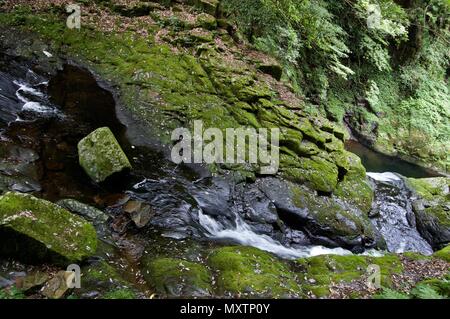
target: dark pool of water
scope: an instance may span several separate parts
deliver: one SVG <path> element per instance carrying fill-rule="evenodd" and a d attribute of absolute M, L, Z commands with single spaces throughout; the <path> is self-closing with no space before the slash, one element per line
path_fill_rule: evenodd
<path fill-rule="evenodd" d="M 409 177 L 418 178 L 435 177 L 442 176 L 438 173 L 433 171 L 408 162 L 395 157 L 385 155 L 374 151 L 356 141 L 351 140 L 346 142 L 345 146 L 347 150 L 358 155 L 361 159 L 362 163 L 365 167 L 367 172 L 389 172 L 398 173 L 404 176 Z"/>

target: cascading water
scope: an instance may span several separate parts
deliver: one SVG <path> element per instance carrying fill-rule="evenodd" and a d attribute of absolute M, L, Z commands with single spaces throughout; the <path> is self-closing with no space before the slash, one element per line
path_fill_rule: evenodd
<path fill-rule="evenodd" d="M 432 247 L 420 234 L 416 227 L 415 216 L 412 208 L 411 195 L 402 178 L 394 173 L 387 172 L 385 173 L 368 173 L 369 178 L 374 182 L 375 188 L 375 198 L 371 215 L 371 219 L 373 224 L 380 232 L 384 238 L 390 252 L 400 253 L 409 251 L 423 253 L 421 254 L 429 255 L 433 253 Z"/>
<path fill-rule="evenodd" d="M 277 209 L 264 206 L 270 200 L 256 188 L 251 190 L 257 192 L 242 191 L 246 196 L 235 198 L 229 182 L 218 185 L 196 182 L 200 179 L 180 170 L 166 159 L 145 146 L 133 145 L 127 140 L 120 136 L 124 149 L 134 160 L 134 171 L 129 179 L 122 181 L 122 190 L 148 203 L 157 211 L 149 224 L 163 230 L 162 234 L 179 239 L 189 236 L 206 237 L 212 240 L 225 240 L 243 245 L 253 246 L 289 259 L 327 254 L 352 254 L 349 250 L 341 248 L 329 248 L 309 243 L 303 243 L 292 245 L 280 239 L 281 231 L 274 226 L 278 218 Z M 49 83 L 29 70 L 25 70 L 24 76 L 15 78 L 4 73 L 0 75 L 0 102 L 4 100 L 5 107 L 0 111 L 0 119 L 5 123 L 53 117 L 58 118 L 62 124 L 52 134 L 59 133 L 60 127 L 65 130 L 63 139 L 79 140 L 80 136 L 97 125 L 115 125 L 113 120 L 104 122 L 95 122 L 83 127 L 83 131 L 70 131 L 74 126 L 67 127 L 66 121 L 70 120 L 77 126 L 83 125 L 83 118 L 78 117 L 82 112 L 76 110 L 67 117 L 71 105 L 79 104 L 56 102 L 57 105 L 66 105 L 61 110 L 48 101 L 46 90 Z M 372 222 L 386 240 L 389 252 L 416 251 L 429 254 L 433 251 L 429 244 L 420 236 L 415 225 L 408 192 L 400 177 L 391 173 L 376 174 L 368 173 L 369 177 L 373 180 L 376 194 Z M 90 107 L 95 107 L 97 100 L 108 101 L 99 112 L 99 118 L 104 120 L 103 112 L 109 111 L 108 100 L 103 92 L 95 92 L 97 99 L 90 96 L 79 105 L 94 103 Z M 86 192 L 78 185 L 74 185 L 74 195 Z M 259 196 L 264 197 L 262 202 L 251 202 Z M 368 249 L 364 254 L 378 254 Z M 63 90 L 56 83 L 55 91 Z M 70 74 L 62 77 L 67 82 Z M 91 88 L 90 79 L 85 84 Z M 69 72 L 79 72 L 75 68 Z M 22 123 L 30 126 L 34 124 Z M 75 176 L 70 175 L 73 181 Z M 252 207 L 250 212 L 247 206 Z"/>
<path fill-rule="evenodd" d="M 235 221 L 236 226 L 232 228 L 226 228 L 216 220 L 209 216 L 199 212 L 199 222 L 205 229 L 207 231 L 206 236 L 216 239 L 228 239 L 240 244 L 255 247 L 275 254 L 288 259 L 295 258 L 315 256 L 325 254 L 330 254 L 347 255 L 352 253 L 350 251 L 340 248 L 336 248 L 332 249 L 321 246 L 306 246 L 299 249 L 286 247 L 267 235 L 255 233 L 252 229 L 237 213 Z"/>

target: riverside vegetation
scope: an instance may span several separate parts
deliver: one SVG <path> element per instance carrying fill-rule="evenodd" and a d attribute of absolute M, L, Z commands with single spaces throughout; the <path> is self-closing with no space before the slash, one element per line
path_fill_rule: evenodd
<path fill-rule="evenodd" d="M 81 1 L 81 29 L 67 29 L 66 0 L 12 1 L 0 1 L 0 66 L 1 102 L 0 189 L 0 298 L 272 297 L 277 298 L 449 298 L 450 272 L 449 118 L 449 2 L 440 0 L 412 1 L 230 0 L 163 0 L 159 1 L 113 0 Z M 174 166 L 167 158 L 172 129 L 191 126 L 194 120 L 202 120 L 206 127 L 233 128 L 280 128 L 280 171 L 274 176 L 260 177 L 258 164 L 216 164 L 198 168 Z M 398 181 L 378 181 L 368 177 L 359 157 L 345 149 L 345 141 L 354 137 L 373 149 L 434 170 L 439 177 L 420 178 L 398 177 Z M 233 242 L 207 239 L 231 230 L 263 239 L 279 248 L 266 251 Z M 82 267 L 82 288 L 70 289 L 59 278 L 68 264 L 76 262 Z M 368 267 L 374 264 L 380 267 L 382 288 L 367 287 Z M 406 231 L 385 221 L 397 206 L 403 208 Z M 303 247 L 345 248 L 344 255 L 306 253 Z M 369 6 L 379 4 L 382 18 L 374 28 L 367 25 Z M 391 199 L 401 193 L 407 196 L 393 205 L 375 205 L 386 188 Z M 423 250 L 410 241 L 402 252 L 390 249 L 392 242 L 404 238 L 414 241 L 419 236 Z M 385 226 L 399 229 L 397 238 L 387 238 Z M 363 254 L 373 249 L 385 252 L 380 255 Z M 215 235 L 209 229 L 220 229 Z"/>

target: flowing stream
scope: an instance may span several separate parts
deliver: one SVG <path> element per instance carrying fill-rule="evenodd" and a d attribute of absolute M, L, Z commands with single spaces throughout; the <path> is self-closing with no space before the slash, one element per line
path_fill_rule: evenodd
<path fill-rule="evenodd" d="M 285 258 L 307 257 L 323 254 L 352 254 L 349 250 L 341 248 L 329 248 L 313 244 L 299 231 L 295 232 L 295 241 L 287 242 L 276 224 L 276 214 L 270 200 L 257 202 L 248 213 L 252 217 L 244 218 L 242 213 L 254 198 L 244 200 L 231 200 L 236 193 L 227 182 L 212 178 L 204 171 L 173 165 L 163 153 L 155 150 L 133 124 L 132 119 L 124 114 L 128 130 L 116 117 L 116 106 L 113 96 L 106 90 L 99 86 L 93 77 L 85 70 L 69 65 L 50 79 L 38 75 L 24 65 L 7 62 L 5 56 L 0 67 L 0 132 L 2 154 L 6 154 L 0 161 L 0 173 L 9 178 L 2 178 L 3 187 L 15 190 L 39 193 L 43 197 L 54 201 L 65 198 L 73 198 L 95 205 L 93 198 L 104 197 L 119 193 L 126 193 L 130 197 L 144 201 L 157 210 L 149 225 L 162 230 L 162 235 L 178 239 L 193 237 L 252 246 L 274 253 Z M 388 244 L 388 250 L 393 252 L 416 251 L 428 254 L 433 253 L 430 245 L 421 237 L 416 228 L 407 190 L 401 178 L 396 173 L 368 173 L 374 185 L 376 193 L 372 222 L 385 238 Z M 83 137 L 99 126 L 109 126 L 118 138 L 134 167 L 133 172 L 126 176 L 120 176 L 120 182 L 107 185 L 95 185 L 81 172 L 77 162 L 76 144 Z M 371 153 L 369 159 L 363 154 L 363 163 L 371 169 L 373 157 L 376 163 L 383 163 L 383 169 L 401 173 L 409 172 L 409 165 L 398 161 L 391 166 Z M 11 153 L 18 164 L 11 172 Z M 249 190 L 243 190 L 240 194 L 245 197 Z M 421 171 L 421 175 L 432 175 Z M 397 167 L 407 167 L 406 171 Z M 355 145 L 349 150 L 357 149 Z M 254 197 L 263 196 L 258 193 Z"/>

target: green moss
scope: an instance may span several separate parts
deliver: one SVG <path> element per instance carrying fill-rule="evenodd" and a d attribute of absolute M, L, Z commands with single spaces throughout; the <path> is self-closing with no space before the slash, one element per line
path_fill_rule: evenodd
<path fill-rule="evenodd" d="M 147 281 L 158 293 L 170 296 L 206 296 L 210 295 L 212 290 L 211 285 L 211 275 L 208 269 L 203 265 L 176 258 L 158 258 L 153 260 L 148 257 L 143 262 L 143 274 Z"/>
<path fill-rule="evenodd" d="M 2 289 L 0 289 L 0 300 L 5 299 L 25 299 L 25 296 L 22 291 L 18 289 L 14 286 L 11 287 Z"/>
<path fill-rule="evenodd" d="M 104 261 L 99 261 L 82 269 L 83 282 L 92 286 L 97 285 L 102 282 L 110 282 L 112 281 L 120 284 L 124 284 L 125 282 L 119 274 L 116 269 L 106 262 Z"/>
<path fill-rule="evenodd" d="M 97 129 L 81 140 L 78 144 L 79 161 L 85 172 L 96 182 L 104 181 L 108 177 L 127 168 L 132 168 L 130 163 L 113 134 L 109 128 L 104 127 Z"/>
<path fill-rule="evenodd" d="M 450 262 L 450 245 L 441 250 L 434 253 L 434 256 L 444 260 L 448 262 Z"/>
<path fill-rule="evenodd" d="M 450 201 L 450 195 L 449 191 L 450 183 L 450 178 L 440 177 L 435 178 L 423 178 L 421 179 L 407 178 L 407 184 L 420 198 L 425 200 L 425 205 L 418 205 L 416 207 L 420 214 L 424 214 L 432 223 L 437 224 L 443 229 L 450 229 L 450 212 L 448 208 Z M 419 206 L 424 206 L 423 208 Z"/>
<path fill-rule="evenodd" d="M 299 183 L 305 183 L 313 189 L 324 192 L 333 192 L 336 187 L 338 180 L 338 168 L 331 162 L 321 157 L 313 155 L 311 158 L 292 156 L 285 154 L 280 154 L 280 162 L 282 165 L 282 175 L 287 179 Z"/>
<path fill-rule="evenodd" d="M 372 204 L 374 197 L 374 193 L 368 181 L 360 176 L 356 176 L 352 174 L 347 174 L 341 182 L 339 182 L 335 192 L 336 195 L 351 203 L 358 207 L 363 212 L 368 213 L 371 209 Z"/>
<path fill-rule="evenodd" d="M 225 247 L 214 250 L 208 258 L 208 263 L 217 273 L 217 282 L 218 292 L 222 294 L 228 292 L 235 294 L 251 296 L 254 295 L 260 296 L 275 297 L 298 296 L 301 294 L 300 286 L 297 284 L 295 276 L 285 264 L 272 255 L 252 247 Z"/>
<path fill-rule="evenodd" d="M 304 281 L 305 289 L 310 290 L 319 297 L 327 296 L 330 292 L 329 289 L 332 284 L 337 284 L 343 282 L 348 282 L 359 279 L 368 274 L 367 270 L 368 266 L 373 264 L 379 266 L 381 271 L 381 283 L 386 286 L 391 286 L 391 276 L 402 272 L 403 268 L 402 264 L 398 257 L 394 255 L 388 255 L 381 257 L 373 257 L 353 255 L 342 256 L 334 255 L 322 255 L 314 257 L 298 259 L 296 262 L 301 271 L 305 273 L 306 280 Z M 311 285 L 311 278 L 314 283 Z"/>
<path fill-rule="evenodd" d="M 104 260 L 99 260 L 82 267 L 81 272 L 81 289 L 75 289 L 72 294 L 74 297 L 81 298 L 85 298 L 90 295 L 95 291 L 95 298 L 104 299 L 135 299 L 137 291 L 135 282 L 126 280 L 128 273 L 118 267 L 113 263 L 109 263 Z"/>
<path fill-rule="evenodd" d="M 410 186 L 418 195 L 427 200 L 432 200 L 447 195 L 447 191 L 450 186 L 450 178 L 440 177 L 435 178 L 420 178 L 422 179 L 408 178 L 407 180 L 408 186 Z"/>
<path fill-rule="evenodd" d="M 341 203 L 329 197 L 317 196 L 312 192 L 305 188 L 291 183 L 290 187 L 294 204 L 299 208 L 308 210 L 309 214 L 314 217 L 315 222 L 319 224 L 322 228 L 327 229 L 335 236 L 341 236 L 346 237 L 350 240 L 358 236 L 363 235 L 368 238 L 375 239 L 375 234 L 367 214 L 361 212 L 355 209 L 350 207 L 346 203 Z"/>
<path fill-rule="evenodd" d="M 136 299 L 136 295 L 135 292 L 129 289 L 125 288 L 122 289 L 112 290 L 103 295 L 103 299 Z"/>
<path fill-rule="evenodd" d="M 0 236 L 4 244 L 0 248 L 6 255 L 12 255 L 29 260 L 41 260 L 47 256 L 55 262 L 80 261 L 95 253 L 97 242 L 96 233 L 94 227 L 83 219 L 50 202 L 25 194 L 9 192 L 0 197 Z"/>
<path fill-rule="evenodd" d="M 196 18 L 196 23 L 195 21 L 196 26 L 210 30 L 213 30 L 217 28 L 217 21 L 215 17 L 211 15 L 206 13 L 201 13 L 203 14 L 199 14 Z"/>

